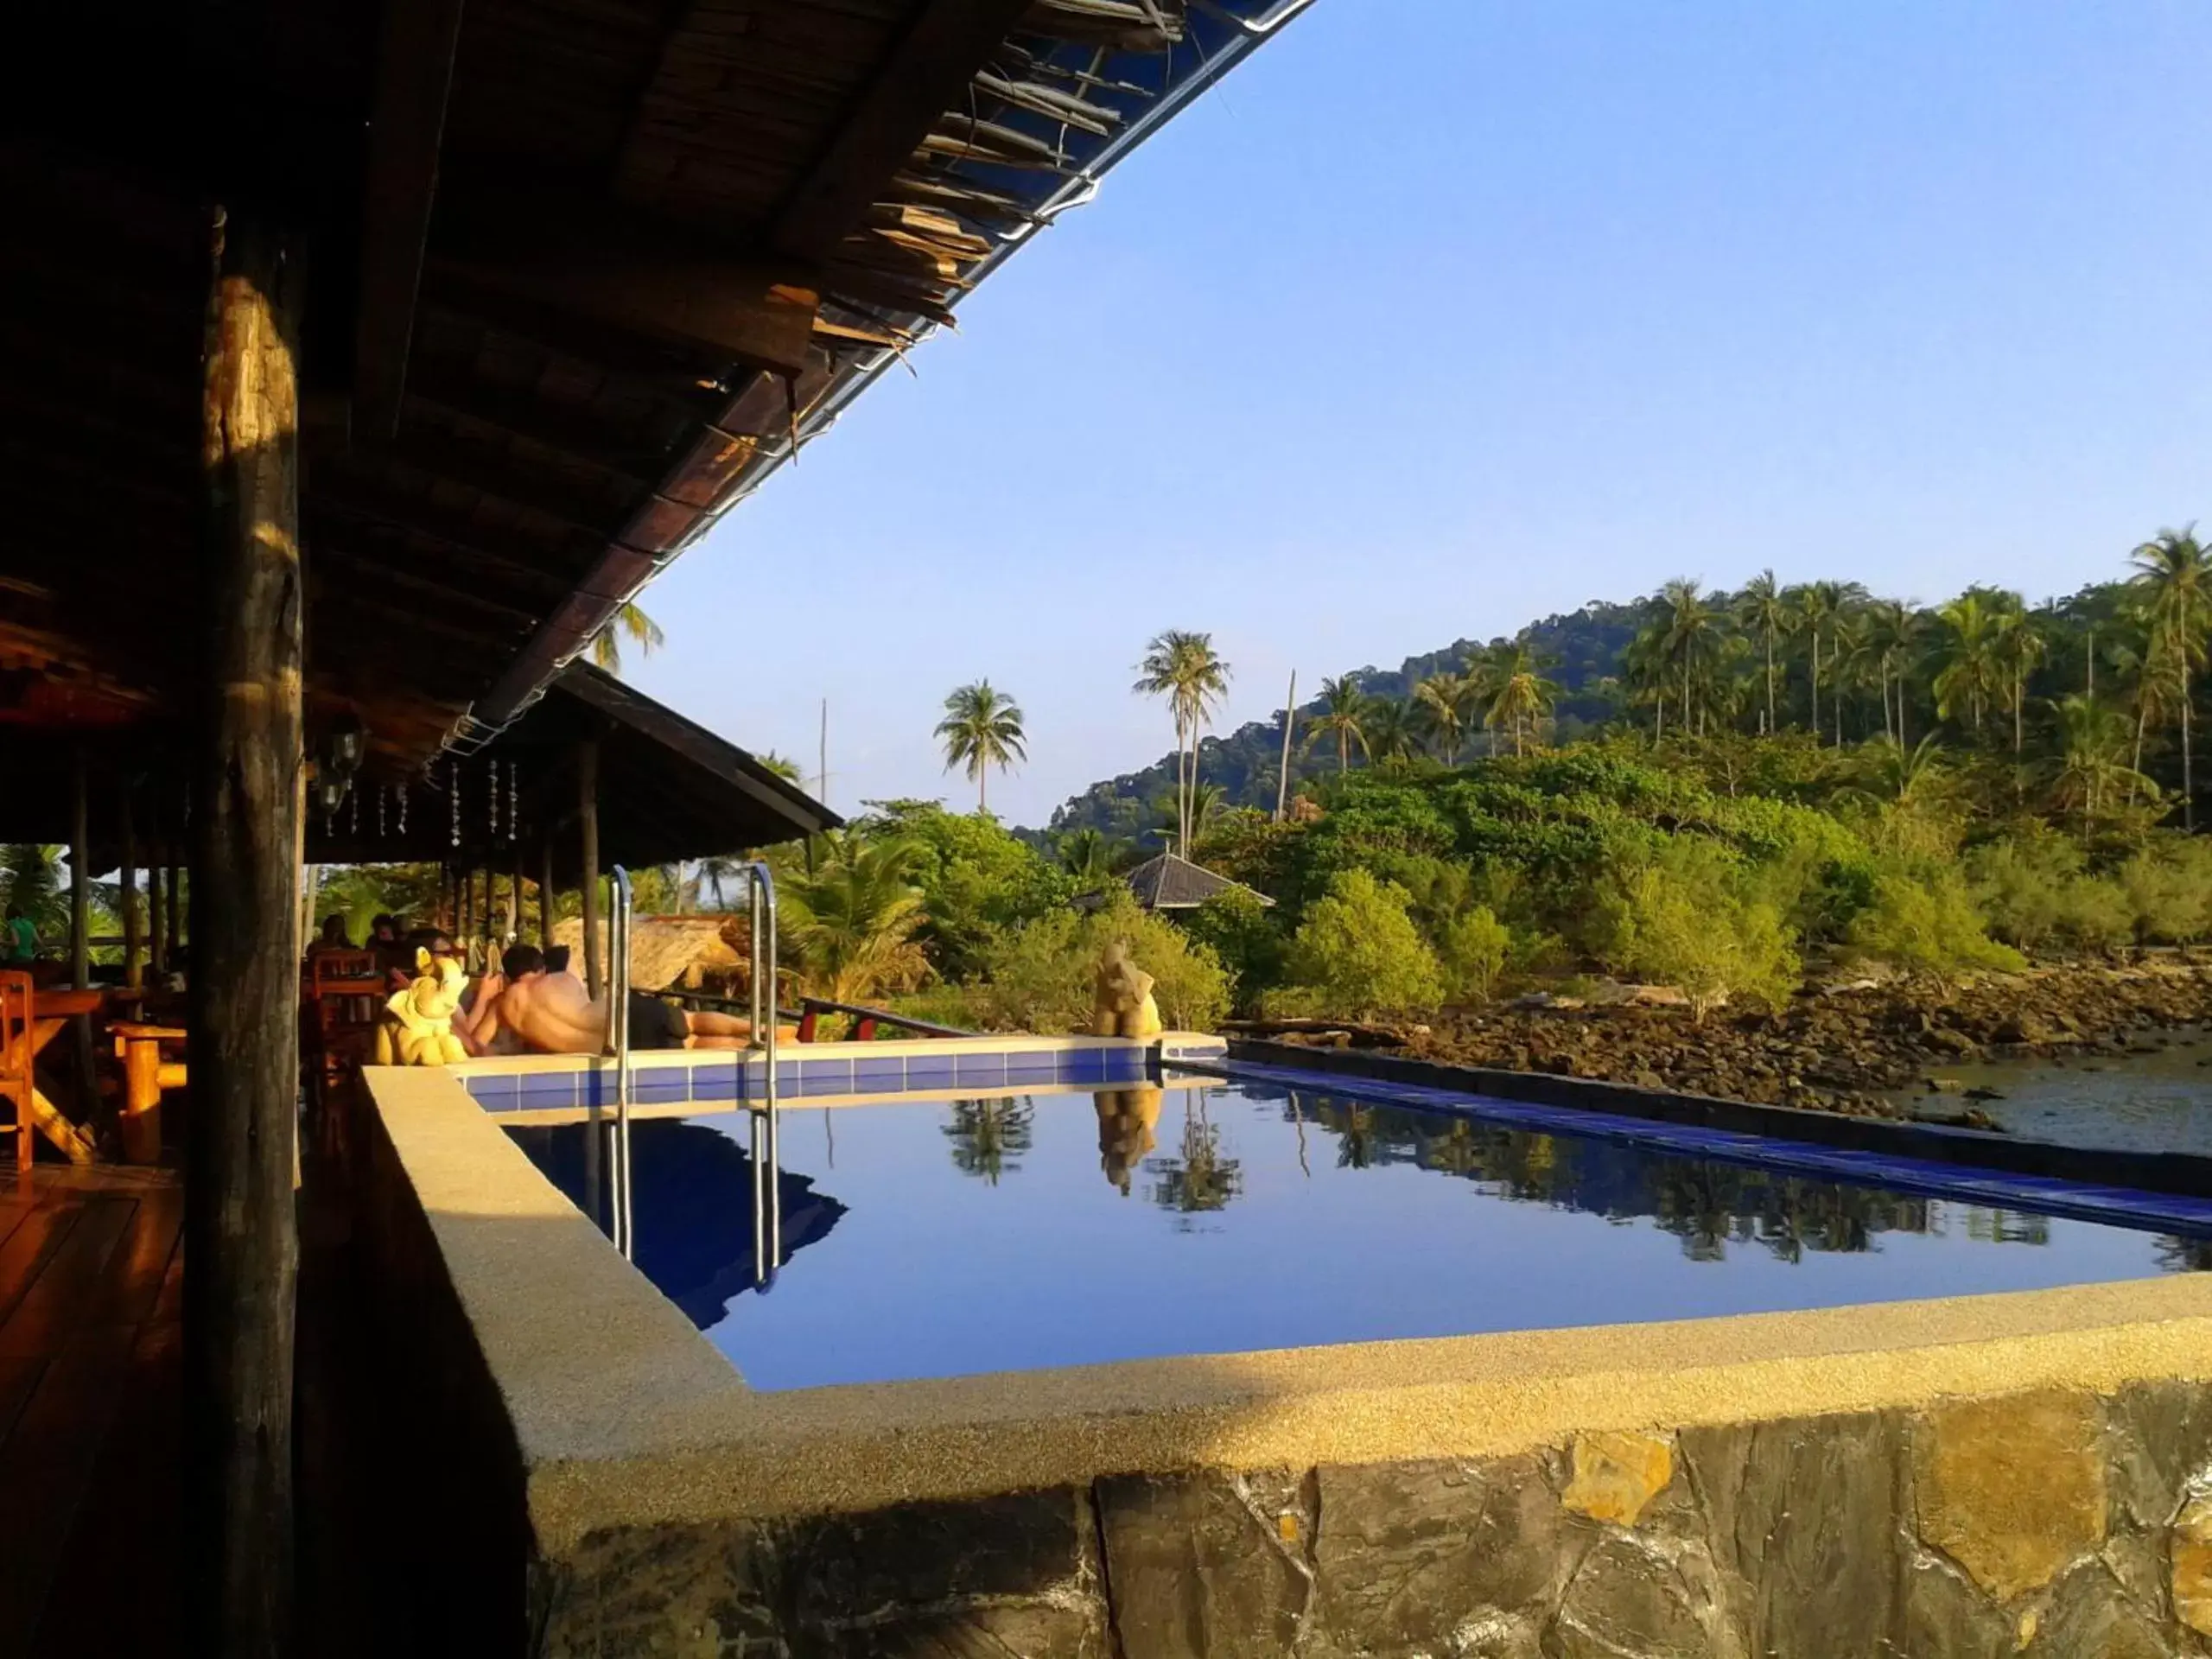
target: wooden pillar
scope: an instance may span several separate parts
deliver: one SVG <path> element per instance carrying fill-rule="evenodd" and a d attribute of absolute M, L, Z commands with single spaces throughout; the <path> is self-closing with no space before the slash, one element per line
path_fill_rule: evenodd
<path fill-rule="evenodd" d="M 539 942 L 541 949 L 550 948 L 554 944 L 555 900 L 552 845 L 549 837 L 540 842 L 539 899 Z"/>
<path fill-rule="evenodd" d="M 524 892 L 524 854 L 518 843 L 510 850 L 512 857 L 510 925 L 512 944 L 523 943 L 525 937 L 525 918 Z"/>
<path fill-rule="evenodd" d="M 168 941 L 172 952 L 184 944 L 182 892 L 183 881 L 183 869 L 181 865 L 172 863 L 168 872 Z"/>
<path fill-rule="evenodd" d="M 577 757 L 581 841 L 582 920 L 582 938 L 588 992 L 595 1001 L 601 993 L 603 980 L 599 952 L 600 919 L 599 827 L 597 815 L 599 747 L 596 740 L 588 740 L 580 745 Z"/>
<path fill-rule="evenodd" d="M 299 821 L 304 761 L 302 717 L 303 577 L 298 538 L 296 351 L 302 271 L 298 250 L 262 227 L 217 213 L 217 268 L 204 356 L 202 452 L 208 513 L 205 559 L 206 702 L 194 745 L 191 1016 L 185 1290 L 187 1516 L 177 1534 L 188 1553 L 188 1649 L 274 1659 L 289 1648 L 293 1584 L 292 1398 L 297 1243 L 294 1224 L 295 1105 L 298 1087 Z"/>
<path fill-rule="evenodd" d="M 119 826 L 122 862 L 118 872 L 124 959 L 124 985 L 134 989 L 143 985 L 140 952 L 143 937 L 138 879 L 137 851 L 131 779 L 125 776 L 119 790 Z"/>
<path fill-rule="evenodd" d="M 473 936 L 473 909 L 474 892 L 473 875 L 464 868 L 456 872 L 456 930 L 454 942 L 466 957 Z"/>
<path fill-rule="evenodd" d="M 80 746 L 73 753 L 72 775 L 71 909 L 71 982 L 80 990 L 91 984 L 89 951 L 90 905 L 89 783 L 86 754 Z"/>
<path fill-rule="evenodd" d="M 152 855 L 156 861 L 149 865 L 148 873 L 149 902 L 148 906 L 150 970 L 157 984 L 166 976 L 168 963 L 168 932 L 165 893 L 168 873 L 158 849 Z"/>

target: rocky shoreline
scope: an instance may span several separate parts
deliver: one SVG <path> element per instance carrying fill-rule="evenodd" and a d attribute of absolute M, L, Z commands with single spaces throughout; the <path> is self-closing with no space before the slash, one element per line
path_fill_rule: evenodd
<path fill-rule="evenodd" d="M 1440 1014 L 1426 1025 L 1281 1033 L 1287 1041 L 1386 1047 L 1414 1058 L 1612 1081 L 1763 1103 L 1869 1116 L 1900 1116 L 1895 1091 L 1930 1086 L 1947 1067 L 1976 1060 L 2154 1052 L 2171 1041 L 2173 1029 L 2212 1020 L 2212 969 L 2169 959 L 2126 967 L 2057 966 L 1982 978 L 1944 992 L 1925 984 L 1858 984 L 1807 990 L 1777 1014 L 1713 1013 L 1698 1025 L 1684 1008 L 1628 1000 L 1607 1005 L 1565 997 Z M 1983 1122 L 1963 1099 L 1960 1121 Z"/>

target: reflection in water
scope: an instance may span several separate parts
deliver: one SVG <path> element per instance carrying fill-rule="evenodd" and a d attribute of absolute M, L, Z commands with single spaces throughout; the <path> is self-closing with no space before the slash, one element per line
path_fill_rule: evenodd
<path fill-rule="evenodd" d="M 1155 1179 L 1150 1193 L 1155 1203 L 1181 1217 L 1178 1224 L 1186 1229 L 1193 1224 L 1190 1217 L 1224 1211 L 1241 1189 L 1240 1160 L 1222 1155 L 1219 1132 L 1208 1117 L 1207 1104 L 1213 1090 L 1185 1090 L 1185 1116 L 1179 1157 L 1147 1160 L 1144 1167 Z"/>
<path fill-rule="evenodd" d="M 1094 1092 L 1101 1168 L 1109 1184 L 1125 1197 L 1130 1192 L 1132 1170 L 1156 1144 L 1156 1128 L 1164 1093 L 1159 1087 L 1147 1086 Z"/>
<path fill-rule="evenodd" d="M 1731 1247 L 1758 1246 L 1781 1261 L 1796 1263 L 1808 1255 L 1877 1251 L 1884 1233 L 1942 1234 L 1952 1217 L 1961 1217 L 1967 1236 L 1983 1242 L 2044 1245 L 2051 1240 L 2050 1221 L 2044 1216 L 1967 1205 L 1933 1206 L 1924 1198 L 1731 1164 L 1654 1156 L 1646 1151 L 1602 1141 L 1557 1137 L 1463 1118 L 1450 1119 L 1364 1102 L 1291 1095 L 1282 1114 L 1302 1132 L 1308 1116 L 1338 1140 L 1337 1166 L 1355 1170 L 1408 1164 L 1473 1181 L 1497 1196 L 1625 1221 L 1646 1217 L 1680 1239 L 1685 1255 L 1700 1262 L 1725 1261 Z M 2169 1270 L 2212 1267 L 2212 1242 L 2172 1239 L 2160 1249 Z"/>
<path fill-rule="evenodd" d="M 675 1120 L 633 1121 L 631 1129 L 636 1266 L 703 1331 L 721 1321 L 733 1298 L 754 1288 L 751 1159 L 735 1139 L 710 1127 Z M 517 1126 L 507 1132 L 550 1182 L 582 1208 L 596 1136 L 586 1123 L 553 1127 Z M 842 1203 L 815 1190 L 813 1179 L 785 1170 L 779 1176 L 785 1261 L 826 1236 L 848 1211 Z"/>
<path fill-rule="evenodd" d="M 953 1142 L 952 1162 L 964 1173 L 997 1184 L 1002 1174 L 1020 1170 L 1017 1155 L 1029 1151 L 1033 1144 L 1033 1102 L 1026 1096 L 1018 1101 L 1009 1097 L 958 1100 L 951 1103 L 951 1120 L 942 1131 Z"/>

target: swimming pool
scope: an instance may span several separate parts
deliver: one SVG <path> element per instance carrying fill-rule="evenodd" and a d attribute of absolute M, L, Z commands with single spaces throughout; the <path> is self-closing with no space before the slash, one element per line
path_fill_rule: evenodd
<path fill-rule="evenodd" d="M 1955 1172 L 1956 1195 L 1765 1166 L 1717 1142 L 1713 1156 L 1510 1121 L 1522 1109 L 1472 1100 L 1440 1110 L 1271 1084 L 1170 1074 L 1166 1086 L 786 1109 L 781 1137 L 785 1264 L 772 1293 L 755 1292 L 745 1114 L 723 1110 L 632 1124 L 635 1263 L 760 1389 L 777 1390 L 1184 1355 L 1813 1308 L 2139 1278 L 2201 1264 L 2202 1241 L 1985 1200 L 1968 1171 Z M 589 1212 L 595 1174 L 588 1125 L 511 1128 L 537 1167 Z"/>

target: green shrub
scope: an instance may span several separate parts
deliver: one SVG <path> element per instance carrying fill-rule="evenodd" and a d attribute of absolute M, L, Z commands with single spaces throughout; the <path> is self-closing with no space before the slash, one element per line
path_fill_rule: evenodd
<path fill-rule="evenodd" d="M 2212 844 L 2195 837 L 2161 835 L 2121 865 L 2115 876 L 2130 922 L 2129 931 L 2139 942 L 2191 945 L 2212 931 Z"/>
<path fill-rule="evenodd" d="M 2016 971 L 2025 965 L 2018 951 L 1991 939 L 1965 878 L 1955 865 L 1942 865 L 1910 871 L 1901 866 L 1889 867 L 1877 876 L 1872 904 L 1853 926 L 1850 941 L 1864 955 L 1947 983 L 1965 973 L 1977 970 Z"/>
<path fill-rule="evenodd" d="M 2084 860 L 2078 846 L 2070 839 L 2035 824 L 1975 849 L 1968 857 L 1967 868 L 1975 899 L 1990 933 L 2029 952 L 2040 950 L 2067 929 L 2069 887 L 2079 879 Z"/>
<path fill-rule="evenodd" d="M 1163 918 L 1143 912 L 1118 884 L 1098 910 L 1084 915 L 1065 908 L 1040 916 L 995 937 L 986 948 L 984 980 L 966 988 L 982 1022 L 994 1029 L 1054 1034 L 1085 1029 L 1093 1019 L 1096 972 L 1108 944 L 1124 942 L 1135 965 L 1154 977 L 1154 994 L 1164 1023 L 1173 1029 L 1210 1030 L 1226 1014 L 1230 1003 L 1230 978 L 1211 949 Z"/>
<path fill-rule="evenodd" d="M 1487 1001 L 1510 957 L 1514 944 L 1512 931 L 1485 906 L 1474 906 L 1445 924 L 1437 942 L 1437 952 L 1445 973 L 1447 993 L 1457 998 Z"/>
<path fill-rule="evenodd" d="M 1785 1001 L 1797 984 L 1802 967 L 1791 931 L 1779 906 L 1758 893 L 1755 880 L 1717 847 L 1682 838 L 1650 862 L 1615 873 L 1599 907 L 1605 943 L 1603 958 L 1620 973 L 1681 988 L 1698 1020 L 1721 1002 L 1745 1001 L 1771 1008 Z"/>
<path fill-rule="evenodd" d="M 1230 978 L 1233 1006 L 1255 1007 L 1262 994 L 1278 982 L 1283 968 L 1286 944 L 1273 910 L 1246 888 L 1225 889 L 1191 913 L 1182 925 L 1187 933 L 1211 950 Z"/>
<path fill-rule="evenodd" d="M 1331 1014 L 1363 1014 L 1388 1010 L 1433 1007 L 1444 995 L 1443 968 L 1408 915 L 1407 893 L 1395 885 L 1380 882 L 1368 870 L 1355 868 L 1335 874 L 1323 896 L 1311 904 L 1290 943 L 1287 971 L 1294 988 Z"/>

